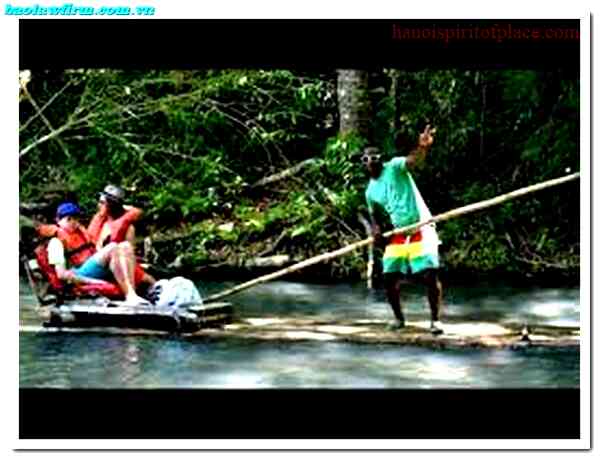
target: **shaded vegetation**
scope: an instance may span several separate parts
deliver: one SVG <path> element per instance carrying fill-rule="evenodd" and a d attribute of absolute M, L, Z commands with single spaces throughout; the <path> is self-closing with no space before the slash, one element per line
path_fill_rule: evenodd
<path fill-rule="evenodd" d="M 97 193 L 109 181 L 128 188 L 131 202 L 146 211 L 138 232 L 141 237 L 152 234 L 155 263 L 180 269 L 217 265 L 242 266 L 252 257 L 282 254 L 300 260 L 366 237 L 359 217 L 366 214 L 364 195 L 367 179 L 358 160 L 358 149 L 372 142 L 389 152 L 409 153 L 426 122 L 438 128 L 434 146 L 424 166 L 414 177 L 433 214 L 579 170 L 579 79 L 561 71 L 405 71 L 387 69 L 368 75 L 368 96 L 372 106 L 371 129 L 366 137 L 350 131 L 339 135 L 338 74 L 281 70 L 126 71 L 108 70 L 79 70 L 34 72 L 20 103 L 20 196 L 22 203 L 55 203 L 69 194 L 77 198 L 89 217 L 94 213 Z M 450 270 L 546 273 L 556 271 L 576 276 L 579 268 L 579 182 L 572 183 L 471 216 L 439 225 L 443 263 Z M 366 255 L 359 252 L 333 262 L 326 270 L 334 277 L 359 276 L 364 270 Z M 293 175 L 259 186 L 256 182 L 313 158 Z"/>

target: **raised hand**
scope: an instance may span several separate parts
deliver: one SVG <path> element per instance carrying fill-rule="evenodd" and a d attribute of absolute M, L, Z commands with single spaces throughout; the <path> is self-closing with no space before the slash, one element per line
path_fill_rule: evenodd
<path fill-rule="evenodd" d="M 431 128 L 429 124 L 425 127 L 425 129 L 419 136 L 419 140 L 418 144 L 419 148 L 429 148 L 432 144 L 434 140 L 433 135 L 435 134 L 436 130 L 435 128 Z"/>

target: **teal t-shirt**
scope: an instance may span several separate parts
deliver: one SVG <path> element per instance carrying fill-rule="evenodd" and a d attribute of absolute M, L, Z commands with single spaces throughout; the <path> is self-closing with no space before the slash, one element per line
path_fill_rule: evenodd
<path fill-rule="evenodd" d="M 369 212 L 374 213 L 378 211 L 377 207 L 384 210 L 389 217 L 392 224 L 395 228 L 410 225 L 419 221 L 419 214 L 413 189 L 409 177 L 409 172 L 406 166 L 406 157 L 396 157 L 391 160 L 383 164 L 383 168 L 380 176 L 376 179 L 371 178 L 365 194 Z"/>

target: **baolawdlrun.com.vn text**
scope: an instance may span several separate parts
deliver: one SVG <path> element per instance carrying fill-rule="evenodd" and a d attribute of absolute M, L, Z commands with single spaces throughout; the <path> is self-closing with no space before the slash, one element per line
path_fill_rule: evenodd
<path fill-rule="evenodd" d="M 59 6 L 42 6 L 38 4 L 27 6 L 15 6 L 8 4 L 5 5 L 5 15 L 24 16 L 151 16 L 155 14 L 155 8 L 151 6 L 138 6 L 134 7 L 124 6 L 102 6 L 98 7 L 86 6 L 77 6 L 70 3 Z"/>

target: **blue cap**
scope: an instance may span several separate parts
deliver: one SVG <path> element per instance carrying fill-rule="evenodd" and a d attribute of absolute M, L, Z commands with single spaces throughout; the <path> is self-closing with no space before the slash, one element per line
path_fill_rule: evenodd
<path fill-rule="evenodd" d="M 68 216 L 74 216 L 80 214 L 80 208 L 75 204 L 70 202 L 66 202 L 58 206 L 56 215 L 58 219 L 61 219 Z"/>

